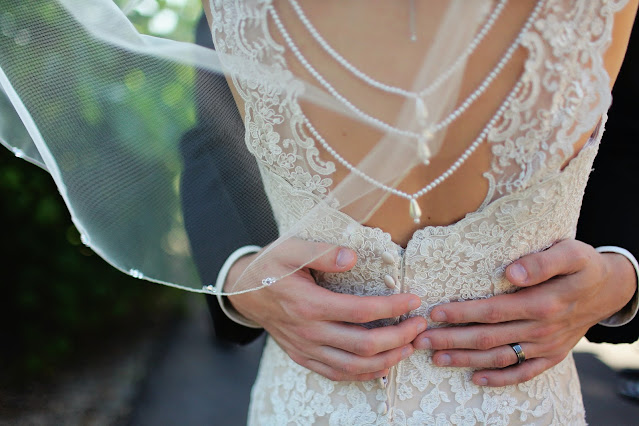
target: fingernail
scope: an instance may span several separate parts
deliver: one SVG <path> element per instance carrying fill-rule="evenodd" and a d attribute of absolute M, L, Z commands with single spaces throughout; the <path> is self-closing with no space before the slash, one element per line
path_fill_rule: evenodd
<path fill-rule="evenodd" d="M 438 322 L 442 322 L 446 321 L 446 313 L 442 311 L 435 311 L 431 313 L 431 317 L 433 320 Z"/>
<path fill-rule="evenodd" d="M 402 359 L 404 359 L 411 355 L 412 353 L 413 352 L 411 347 L 406 347 L 404 348 L 403 348 L 401 353 Z"/>
<path fill-rule="evenodd" d="M 385 376 L 387 374 L 385 370 L 381 370 L 383 371 L 380 371 L 375 374 L 375 378 L 381 378 Z"/>
<path fill-rule="evenodd" d="M 413 310 L 418 308 L 421 304 L 421 300 L 417 299 L 413 299 L 409 302 L 408 306 L 410 310 Z"/>
<path fill-rule="evenodd" d="M 422 349 L 431 349 L 432 347 L 432 345 L 430 339 L 426 337 L 425 337 L 421 339 L 420 338 L 419 344 Z"/>
<path fill-rule="evenodd" d="M 522 284 L 525 283 L 527 277 L 527 273 L 525 269 L 522 265 L 518 264 L 514 264 L 510 266 L 510 274 L 513 279 L 518 283 Z"/>
<path fill-rule="evenodd" d="M 417 326 L 417 332 L 420 333 L 426 329 L 427 327 L 427 323 L 422 321 L 420 321 Z"/>
<path fill-rule="evenodd" d="M 447 354 L 442 354 L 444 355 L 440 355 L 437 360 L 437 365 L 442 366 L 446 366 L 450 365 L 451 361 L 451 357 Z"/>
<path fill-rule="evenodd" d="M 343 268 L 351 264 L 354 259 L 354 255 L 352 251 L 348 249 L 344 248 L 343 248 L 339 250 L 336 260 L 336 264 L 339 268 Z"/>
<path fill-rule="evenodd" d="M 488 382 L 487 378 L 483 377 L 477 381 L 478 386 L 479 385 L 481 386 L 485 386 L 489 383 Z"/>

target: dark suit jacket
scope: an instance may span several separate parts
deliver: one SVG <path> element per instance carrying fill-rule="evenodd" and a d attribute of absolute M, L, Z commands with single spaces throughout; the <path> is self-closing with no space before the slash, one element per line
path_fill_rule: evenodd
<path fill-rule="evenodd" d="M 224 76 L 201 72 L 197 75 L 198 97 L 198 114 L 207 116 L 207 120 L 199 120 L 200 124 L 183 136 L 180 146 L 183 162 L 183 171 L 181 181 L 181 196 L 185 225 L 199 274 L 204 284 L 213 284 L 220 269 L 228 256 L 236 249 L 246 245 L 264 246 L 277 239 L 277 229 L 263 188 L 254 184 L 260 180 L 255 168 L 246 162 L 244 135 L 244 126 Z M 216 336 L 224 341 L 242 344 L 248 343 L 258 337 L 263 331 L 241 326 L 228 319 L 221 310 L 215 297 L 207 296 L 207 301 L 212 318 Z M 213 48 L 210 31 L 204 17 L 199 23 L 196 38 L 198 44 Z"/>
<path fill-rule="evenodd" d="M 639 124 L 637 102 L 639 96 L 639 14 L 635 23 L 626 57 L 613 91 L 613 100 L 604 136 L 584 198 L 578 227 L 577 238 L 594 246 L 615 245 L 629 250 L 635 257 L 639 257 L 639 217 L 637 213 L 635 200 L 639 183 L 639 171 L 636 166 L 639 155 Z M 585 337 L 594 342 L 627 343 L 639 340 L 639 314 L 631 323 L 622 327 L 593 326 Z"/>
<path fill-rule="evenodd" d="M 257 219 L 263 215 L 272 216 L 263 188 L 255 185 L 260 179 L 247 168 L 238 167 L 239 150 L 244 149 L 244 135 L 242 122 L 225 79 L 203 73 L 199 75 L 202 97 L 198 102 L 202 114 L 221 118 L 206 126 L 200 126 L 185 135 L 181 145 L 184 164 L 182 191 L 184 218 L 192 249 L 203 283 L 213 283 L 225 259 L 236 249 L 249 244 L 264 245 L 277 238 L 277 229 L 273 220 L 267 227 L 256 227 Z M 595 162 L 595 170 L 588 187 L 579 224 L 577 238 L 593 245 L 619 245 L 639 256 L 639 225 L 634 211 L 629 208 L 627 200 L 635 194 L 639 181 L 634 162 L 639 155 L 639 120 L 632 120 L 632 111 L 639 96 L 639 81 L 635 76 L 639 75 L 639 28 L 635 27 L 631 46 L 613 95 L 614 101 L 600 155 Z M 236 324 L 225 316 L 214 297 L 207 296 L 216 336 L 228 342 L 244 344 L 255 340 L 262 332 Z M 586 336 L 592 341 L 633 342 L 639 338 L 639 317 L 629 325 L 616 328 L 594 326 Z M 198 31 L 197 43 L 213 48 L 207 23 L 202 19 Z M 244 191 L 227 191 L 222 181 L 229 185 L 240 185 Z M 225 156 L 215 155 L 215 150 L 225 150 Z M 207 102 L 211 97 L 215 102 Z M 234 206 L 249 207 L 239 209 Z"/>

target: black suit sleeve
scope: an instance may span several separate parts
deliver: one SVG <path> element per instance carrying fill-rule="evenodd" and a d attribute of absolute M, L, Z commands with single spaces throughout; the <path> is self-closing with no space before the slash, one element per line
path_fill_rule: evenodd
<path fill-rule="evenodd" d="M 233 165 L 232 156 L 218 156 L 210 145 L 218 138 L 229 137 L 205 128 L 197 128 L 184 135 L 182 142 L 182 151 L 184 166 L 181 182 L 181 192 L 184 220 L 193 256 L 200 276 L 204 284 L 213 284 L 222 265 L 228 256 L 239 247 L 254 244 L 263 246 L 276 238 L 276 227 L 272 220 L 259 232 L 254 231 L 252 224 L 265 224 L 264 218 L 257 220 L 253 216 L 257 211 L 266 215 L 269 211 L 263 189 L 254 185 L 256 177 L 240 176 L 232 180 L 223 175 L 240 171 Z M 207 302 L 212 318 L 216 337 L 228 342 L 242 344 L 249 343 L 261 334 L 262 330 L 244 327 L 228 319 L 219 306 L 216 297 L 207 295 Z M 227 191 L 226 185 L 243 185 L 247 188 L 241 195 L 236 191 Z M 248 203 L 254 203 L 257 210 L 252 213 L 240 208 Z M 228 162 L 220 162 L 220 158 L 228 158 Z"/>
<path fill-rule="evenodd" d="M 578 227 L 577 238 L 594 246 L 615 245 L 629 250 L 635 257 L 639 257 L 639 218 L 636 205 L 637 189 L 639 185 L 639 172 L 637 168 L 637 160 L 639 156 L 639 124 L 637 106 L 639 95 L 639 33 L 636 20 L 628 51 L 621 71 L 613 91 L 613 102 L 604 136 L 585 195 Z M 586 336 L 591 342 L 630 343 L 639 339 L 639 315 L 632 321 L 623 327 L 605 327 L 597 325 L 591 328 Z"/>
<path fill-rule="evenodd" d="M 203 284 L 214 284 L 221 267 L 230 254 L 242 246 L 251 245 L 265 246 L 277 238 L 277 229 L 263 187 L 255 183 L 261 181 L 253 158 L 247 159 L 244 137 L 244 126 L 225 78 L 221 76 L 199 71 L 197 78 L 197 105 L 200 118 L 200 125 L 185 134 L 182 138 L 180 147 L 183 163 L 183 170 L 180 185 L 182 207 L 186 229 L 195 263 Z M 230 343 L 245 344 L 255 340 L 263 331 L 242 326 L 227 318 L 219 306 L 216 297 L 206 296 L 213 323 L 216 337 Z M 209 47 L 213 47 L 208 27 L 203 17 L 198 28 L 197 43 Z"/>

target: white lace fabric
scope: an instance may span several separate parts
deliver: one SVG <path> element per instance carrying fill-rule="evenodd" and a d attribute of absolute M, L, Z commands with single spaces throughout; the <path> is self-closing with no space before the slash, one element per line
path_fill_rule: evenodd
<path fill-rule="evenodd" d="M 362 295 L 388 295 L 394 292 L 385 285 L 383 278 L 387 273 L 402 283 L 402 291 L 420 295 L 423 305 L 410 314 L 427 317 L 434 306 L 451 301 L 477 299 L 515 290 L 502 274 L 506 265 L 525 254 L 546 248 L 556 241 L 574 236 L 582 194 L 598 146 L 594 140 L 560 173 L 523 191 L 505 196 L 451 226 L 427 227 L 415 233 L 405 250 L 393 242 L 389 234 L 357 224 L 344 214 L 343 221 L 353 226 L 347 245 L 358 253 L 358 264 L 348 273 L 317 273 L 317 283 L 334 291 Z M 404 424 L 411 425 L 434 424 L 582 424 L 584 416 L 578 377 L 571 357 L 523 385 L 500 388 L 478 387 L 471 382 L 472 369 L 433 366 L 430 351 L 418 351 L 392 370 L 388 389 L 384 389 L 376 382 L 332 382 L 298 365 L 273 341 L 269 338 L 254 389 L 250 423 L 263 425 L 296 424 Z M 318 226 L 302 236 L 333 243 L 333 223 L 326 227 Z M 389 413 L 379 413 L 380 403 L 388 403 Z M 389 319 L 369 326 L 390 325 L 396 319 Z M 393 257 L 391 264 L 384 259 L 386 252 Z M 446 326 L 430 322 L 431 327 Z"/>
<path fill-rule="evenodd" d="M 300 238 L 346 245 L 357 251 L 358 262 L 352 270 L 341 274 L 316 273 L 317 284 L 337 292 L 361 295 L 389 295 L 395 292 L 410 292 L 422 297 L 422 306 L 410 314 L 427 316 L 434 306 L 451 301 L 484 298 L 515 290 L 504 277 L 505 266 L 521 256 L 544 249 L 562 239 L 574 237 L 582 197 L 605 122 L 605 114 L 610 104 L 609 79 L 603 65 L 602 54 L 610 43 L 614 12 L 622 8 L 626 1 L 586 0 L 546 0 L 541 14 L 522 41 L 529 54 L 520 81 L 524 84 L 495 129 L 489 131 L 488 142 L 492 156 L 492 167 L 484 174 L 490 188 L 481 207 L 450 226 L 428 226 L 414 233 L 405 250 L 380 229 L 366 227 L 336 209 L 298 232 Z M 418 351 L 392 369 L 387 388 L 376 382 L 333 382 L 294 363 L 273 340 L 269 338 L 253 392 L 249 423 L 264 425 L 303 424 L 365 425 L 480 424 L 585 424 L 578 378 L 571 355 L 553 368 L 523 384 L 499 388 L 478 387 L 471 382 L 472 369 L 434 367 L 430 351 Z M 258 160 L 263 181 L 281 233 L 287 232 L 330 194 L 335 168 L 331 158 L 322 158 L 314 140 L 303 132 L 304 115 L 293 89 L 285 95 L 267 90 L 256 80 L 234 78 L 233 82 L 244 103 L 247 147 Z M 240 2 L 228 0 L 212 0 L 214 42 L 219 50 L 240 57 L 268 62 L 286 78 L 291 75 L 283 56 L 284 49 L 268 34 L 267 11 L 272 1 Z M 601 122 L 587 145 L 574 157 L 573 147 L 581 136 Z M 396 284 L 394 289 L 384 283 L 388 274 Z M 402 319 L 389 319 L 368 326 L 389 324 Z"/>

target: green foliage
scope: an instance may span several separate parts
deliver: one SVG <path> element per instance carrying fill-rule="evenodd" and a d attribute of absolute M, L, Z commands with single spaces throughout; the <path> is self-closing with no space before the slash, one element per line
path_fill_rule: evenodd
<path fill-rule="evenodd" d="M 182 229 L 181 206 L 178 197 L 181 163 L 178 146 L 183 135 L 196 124 L 196 77 L 194 69 L 162 58 L 145 56 L 114 46 L 91 34 L 90 28 L 79 24 L 58 3 L 33 0 L 8 0 L 2 7 L 3 30 L 0 34 L 0 64 L 38 126 L 51 154 L 56 160 L 78 223 L 86 223 L 97 217 L 108 218 L 109 224 L 117 224 L 119 234 L 130 236 L 129 240 L 139 237 L 140 245 L 114 243 L 108 250 L 111 262 L 122 265 L 144 252 L 145 247 L 163 247 L 166 258 L 154 259 L 157 276 L 166 276 L 178 270 L 198 283 L 197 274 L 186 249 L 173 249 L 167 241 L 176 229 Z M 182 0 L 170 0 L 162 4 L 149 0 L 145 0 L 129 14 L 145 32 L 160 31 L 162 27 L 153 23 L 156 17 L 175 8 L 188 9 Z M 173 31 L 196 23 L 187 19 L 178 21 Z M 178 268 L 168 259 L 172 256 L 183 257 Z M 28 42 L 19 42 L 19 34 L 24 34 Z M 152 15 L 149 4 L 157 6 Z M 113 191 L 115 181 L 119 190 Z M 155 208 L 136 208 L 150 205 Z"/>
<path fill-rule="evenodd" d="M 79 235 L 70 222 L 69 216 L 50 176 L 38 168 L 14 158 L 9 151 L 3 150 L 0 154 L 0 209 L 3 226 L 0 256 L 3 260 L 2 296 L 0 300 L 0 381 L 14 381 L 52 375 L 60 365 L 98 348 L 119 334 L 126 334 L 132 329 L 142 327 L 181 308 L 182 293 L 169 288 L 133 279 L 117 271 L 80 243 Z"/>
<path fill-rule="evenodd" d="M 133 279 L 114 269 L 82 244 L 51 178 L 46 172 L 13 157 L 10 152 L 0 149 L 0 215 L 3 225 L 0 253 L 3 268 L 2 291 L 0 298 L 0 381 L 46 376 L 54 373 L 59 366 L 104 343 L 107 338 L 145 324 L 178 308 L 183 295 L 179 291 Z M 16 52 L 45 46 L 49 56 L 33 55 L 28 69 L 6 69 L 15 85 L 26 93 L 47 93 L 47 88 L 71 82 L 76 86 L 66 94 L 28 107 L 44 120 L 54 124 L 63 114 L 80 117 L 82 122 L 72 128 L 48 127 L 54 129 L 44 139 L 68 140 L 75 138 L 98 140 L 95 135 L 110 135 L 104 153 L 120 150 L 129 153 L 142 175 L 173 184 L 179 171 L 179 157 L 166 155 L 164 148 L 174 145 L 181 135 L 195 124 L 196 117 L 193 92 L 195 76 L 192 71 L 178 65 L 150 67 L 130 61 L 126 54 L 115 49 L 95 50 L 96 63 L 75 64 L 75 59 L 61 53 L 91 47 L 78 28 L 54 39 L 38 38 L 61 12 L 50 2 L 9 0 L 2 5 L 5 33 L 13 27 L 21 28 L 20 23 L 10 23 L 16 8 L 30 8 L 30 16 L 35 16 L 30 43 L 0 43 L 0 56 L 9 63 Z M 140 32 L 186 41 L 193 40 L 193 29 L 202 11 L 199 0 L 144 0 L 128 14 Z M 59 152 L 60 169 L 71 177 L 80 167 L 91 168 L 100 167 L 86 158 L 79 162 L 78 157 L 82 152 Z M 158 109 L 169 109 L 173 122 L 157 123 Z M 131 134 L 153 141 L 157 144 L 153 150 L 145 150 Z M 90 191 L 96 200 L 104 200 L 110 195 L 97 186 Z M 131 109 L 119 112 L 118 99 L 126 99 Z M 173 223 L 154 223 L 153 228 L 170 230 Z M 124 80 L 124 87 L 112 87 L 109 82 Z M 115 0 L 123 8 L 130 0 Z M 162 82 L 161 86 L 149 86 L 149 81 Z M 140 222 L 139 218 L 130 218 L 128 222 Z M 163 244 L 159 235 L 156 244 Z"/>
<path fill-rule="evenodd" d="M 193 29 L 200 18 L 202 11 L 200 0 L 143 0 L 139 1 L 133 0 L 114 0 L 117 5 L 125 11 L 140 33 L 158 36 L 183 41 L 194 42 L 194 34 Z M 128 4 L 133 4 L 136 6 L 131 10 L 129 10 Z"/>

